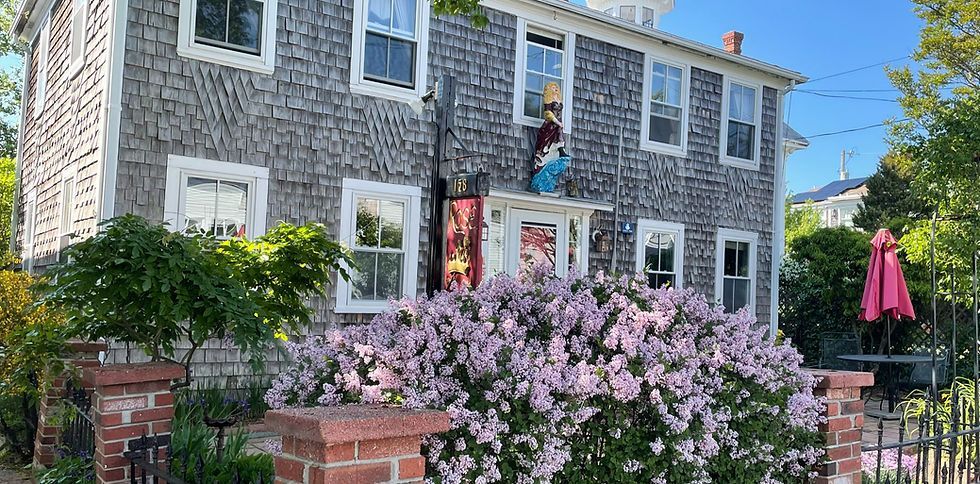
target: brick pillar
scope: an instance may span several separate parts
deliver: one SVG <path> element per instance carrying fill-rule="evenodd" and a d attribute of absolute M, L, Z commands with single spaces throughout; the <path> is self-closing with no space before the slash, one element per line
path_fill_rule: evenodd
<path fill-rule="evenodd" d="M 807 370 L 819 380 L 813 394 L 826 399 L 825 415 L 827 422 L 819 425 L 818 430 L 825 438 L 826 463 L 819 467 L 815 484 L 858 484 L 862 483 L 861 464 L 861 448 L 862 430 L 864 423 L 864 402 L 861 397 L 862 388 L 872 386 L 874 382 L 873 374 L 865 372 L 854 372 L 830 370 Z"/>
<path fill-rule="evenodd" d="M 84 382 L 94 388 L 93 403 L 96 448 L 95 457 L 96 480 L 97 484 L 129 482 L 129 462 L 123 455 L 127 442 L 143 435 L 170 434 L 174 408 L 174 396 L 169 388 L 172 380 L 184 377 L 185 371 L 181 365 L 170 363 L 143 363 L 137 364 L 106 365 L 100 368 L 84 369 Z"/>
<path fill-rule="evenodd" d="M 107 350 L 107 345 L 102 342 L 88 342 L 73 340 L 67 343 L 68 352 L 63 359 L 65 366 L 64 374 L 54 379 L 51 385 L 39 399 L 38 406 L 38 419 L 35 437 L 33 467 L 43 467 L 53 465 L 56 446 L 60 445 L 61 427 L 52 421 L 53 416 L 57 409 L 58 401 L 64 397 L 67 377 L 83 368 L 100 366 L 99 353 Z M 75 386 L 82 386 L 76 378 Z"/>
<path fill-rule="evenodd" d="M 418 410 L 372 405 L 343 406 L 274 410 L 266 413 L 265 422 L 268 429 L 281 434 L 283 439 L 282 454 L 275 459 L 276 483 L 333 483 L 356 484 L 394 483 L 421 483 L 425 473 L 425 460 L 420 454 L 421 436 L 449 431 L 449 417 L 446 412 L 430 410 Z"/>

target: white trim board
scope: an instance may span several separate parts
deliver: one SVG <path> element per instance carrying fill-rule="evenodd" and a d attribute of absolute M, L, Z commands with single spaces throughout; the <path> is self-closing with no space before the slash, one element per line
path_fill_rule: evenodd
<path fill-rule="evenodd" d="M 114 14 L 110 25 L 108 62 L 105 86 L 104 109 L 104 148 L 100 163 L 101 169 L 99 174 L 102 193 L 98 200 L 97 214 L 100 222 L 114 217 L 115 213 L 116 184 L 117 178 L 119 144 L 121 122 L 121 104 L 125 48 L 126 27 L 128 20 L 128 0 L 112 0 L 111 7 Z"/>

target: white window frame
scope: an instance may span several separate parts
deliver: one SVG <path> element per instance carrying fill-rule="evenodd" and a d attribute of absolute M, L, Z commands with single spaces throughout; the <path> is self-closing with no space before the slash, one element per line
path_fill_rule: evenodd
<path fill-rule="evenodd" d="M 340 241 L 348 247 L 353 247 L 353 239 L 355 234 L 356 198 L 362 196 L 405 203 L 405 225 L 403 233 L 405 247 L 402 276 L 402 296 L 413 298 L 417 297 L 418 276 L 419 236 L 421 221 L 421 188 L 416 186 L 401 185 L 345 178 L 342 187 L 340 231 Z M 388 308 L 388 301 L 356 301 L 351 298 L 352 284 L 338 277 L 335 313 L 348 314 L 377 314 Z"/>
<path fill-rule="evenodd" d="M 62 176 L 61 187 L 60 204 L 61 212 L 59 216 L 59 236 L 65 236 L 72 233 L 71 229 L 74 222 L 74 210 L 75 192 L 77 194 L 76 177 L 73 173 Z"/>
<path fill-rule="evenodd" d="M 246 238 L 254 238 L 265 234 L 268 202 L 269 169 L 264 167 L 180 156 L 169 155 L 167 167 L 167 179 L 164 210 L 164 221 L 169 224 L 169 228 L 174 231 L 181 230 L 180 223 L 188 177 L 197 177 L 247 183 L 249 187 L 246 227 L 245 232 Z"/>
<path fill-rule="evenodd" d="M 574 32 L 558 30 L 531 23 L 522 18 L 518 18 L 516 62 L 515 75 L 513 109 L 514 124 L 536 127 L 541 127 L 543 119 L 526 116 L 523 111 L 526 78 L 527 34 L 528 29 L 543 35 L 562 36 L 564 47 L 562 88 L 563 106 L 562 121 L 565 133 L 571 133 L 572 119 L 576 36 Z"/>
<path fill-rule="evenodd" d="M 69 52 L 69 78 L 75 78 L 85 65 L 87 51 L 88 1 L 89 0 L 72 0 L 72 10 Z M 79 50 L 78 57 L 74 59 L 71 58 L 76 46 L 74 44 L 77 36 L 81 43 Z M 80 33 L 75 30 L 80 29 Z"/>
<path fill-rule="evenodd" d="M 518 275 L 520 244 L 520 230 L 524 222 L 550 224 L 555 226 L 556 234 L 555 273 L 560 277 L 566 275 L 568 271 L 569 223 L 569 217 L 568 213 L 536 211 L 512 208 L 509 212 L 508 222 L 505 226 L 506 234 L 506 246 L 513 250 L 506 250 L 505 266 L 507 274 Z"/>
<path fill-rule="evenodd" d="M 279 0 L 263 0 L 265 4 L 260 45 L 260 55 L 255 55 L 207 44 L 197 42 L 195 32 L 197 0 L 180 0 L 179 11 L 177 47 L 177 54 L 180 56 L 270 75 L 275 71 L 276 45 L 278 26 L 277 8 Z"/>
<path fill-rule="evenodd" d="M 429 0 L 416 0 L 416 27 L 417 39 L 414 71 L 415 77 L 415 87 L 398 86 L 365 78 L 364 73 L 364 60 L 367 23 L 367 4 L 369 0 L 354 0 L 353 27 L 350 66 L 350 87 L 351 93 L 378 97 L 401 102 L 413 102 L 424 96 L 427 91 L 428 77 L 428 66 L 427 62 L 429 35 L 429 24 L 431 4 Z"/>
<path fill-rule="evenodd" d="M 749 264 L 749 303 L 747 307 L 751 313 L 755 314 L 758 281 L 757 270 L 759 233 L 725 228 L 718 228 L 716 243 L 716 266 L 715 299 L 718 304 L 722 304 L 722 296 L 724 285 L 724 268 L 725 242 L 729 241 L 749 243 L 749 253 L 750 257 Z"/>
<path fill-rule="evenodd" d="M 724 85 L 722 100 L 722 118 L 719 147 L 720 162 L 725 165 L 753 170 L 758 170 L 760 165 L 762 133 L 762 127 L 763 85 L 758 83 L 737 78 L 726 76 L 723 81 Z M 753 159 L 749 160 L 727 155 L 728 126 L 730 122 L 729 115 L 729 102 L 731 87 L 733 83 L 756 90 L 754 117 L 755 135 Z"/>
<path fill-rule="evenodd" d="M 38 58 L 35 76 L 35 84 L 33 116 L 37 120 L 43 113 L 46 102 L 46 90 L 49 72 L 50 28 L 50 11 L 46 15 L 38 32 L 37 51 Z"/>
<path fill-rule="evenodd" d="M 685 229 L 683 224 L 646 219 L 639 219 L 636 226 L 636 271 L 646 276 L 645 265 L 645 239 L 647 234 L 653 232 L 675 235 L 674 259 L 675 288 L 680 289 L 684 288 L 684 249 Z"/>
<path fill-rule="evenodd" d="M 643 100 L 641 124 L 641 136 L 639 144 L 640 149 L 675 156 L 683 157 L 687 156 L 689 123 L 690 85 L 690 65 L 650 55 L 645 55 L 645 62 L 643 84 Z M 653 100 L 651 99 L 652 79 L 652 68 L 654 63 L 658 63 L 681 69 L 681 97 L 680 142 L 678 146 L 649 140 L 650 128 L 650 117 Z"/>

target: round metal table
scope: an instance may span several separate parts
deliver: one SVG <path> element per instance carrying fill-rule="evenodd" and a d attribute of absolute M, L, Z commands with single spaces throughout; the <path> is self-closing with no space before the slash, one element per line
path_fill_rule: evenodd
<path fill-rule="evenodd" d="M 850 354 L 846 355 L 838 355 L 837 358 L 841 360 L 848 361 L 889 365 L 929 363 L 933 362 L 933 356 L 925 355 L 891 355 L 869 354 Z M 886 389 L 888 394 L 889 406 L 889 414 L 895 411 L 897 390 L 894 379 L 890 377 Z M 891 369 L 889 371 L 891 377 Z"/>

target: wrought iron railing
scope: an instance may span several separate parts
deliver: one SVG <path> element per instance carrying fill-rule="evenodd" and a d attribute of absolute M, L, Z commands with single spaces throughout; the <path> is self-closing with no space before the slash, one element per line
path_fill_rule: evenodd
<path fill-rule="evenodd" d="M 87 459 L 94 459 L 95 445 L 95 430 L 92 415 L 91 395 L 88 390 L 75 386 L 72 380 L 68 380 L 64 400 L 66 412 L 66 419 L 62 428 L 61 442 L 63 449 L 67 454 Z"/>

